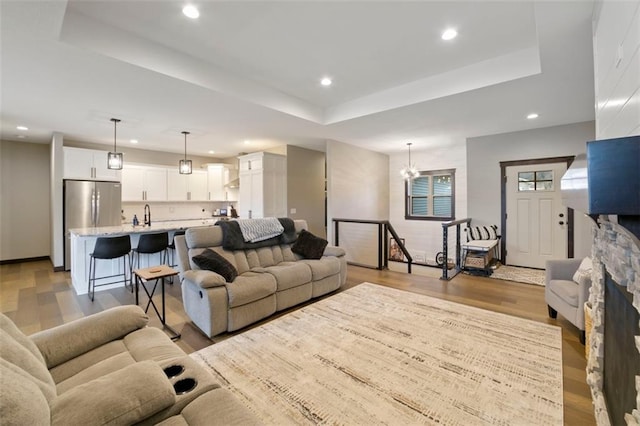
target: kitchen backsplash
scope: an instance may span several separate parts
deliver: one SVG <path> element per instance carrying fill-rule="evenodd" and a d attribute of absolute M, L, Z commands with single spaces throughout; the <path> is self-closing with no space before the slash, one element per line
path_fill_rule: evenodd
<path fill-rule="evenodd" d="M 151 211 L 152 222 L 174 220 L 211 218 L 215 209 L 228 209 L 230 204 L 221 202 L 183 203 L 173 203 L 159 202 L 155 203 L 151 202 L 147 203 L 137 202 L 123 202 L 122 207 L 123 223 L 131 223 L 135 214 L 142 225 L 144 217 L 144 208 L 145 204 L 149 204 Z M 238 207 L 233 202 L 234 207 Z"/>

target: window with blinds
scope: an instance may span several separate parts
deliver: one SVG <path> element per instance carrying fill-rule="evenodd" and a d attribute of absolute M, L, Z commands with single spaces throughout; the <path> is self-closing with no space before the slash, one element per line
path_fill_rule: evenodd
<path fill-rule="evenodd" d="M 431 171 L 421 171 L 419 176 L 410 180 L 405 182 L 405 219 L 430 220 L 450 220 L 454 219 L 454 195 L 455 169 Z"/>

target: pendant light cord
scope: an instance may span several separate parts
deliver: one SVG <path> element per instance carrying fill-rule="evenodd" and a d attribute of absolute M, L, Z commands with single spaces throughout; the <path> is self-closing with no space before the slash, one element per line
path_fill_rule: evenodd
<path fill-rule="evenodd" d="M 185 162 L 187 159 L 187 135 L 191 133 L 186 131 L 185 131 L 181 132 L 184 134 L 184 150 L 185 154 L 184 156 Z"/>
<path fill-rule="evenodd" d="M 121 121 L 120 119 L 115 118 L 111 118 L 111 122 L 112 120 L 114 123 L 114 152 L 116 152 L 117 151 L 116 146 L 116 138 L 117 132 L 116 134 L 117 127 L 117 123 Z"/>

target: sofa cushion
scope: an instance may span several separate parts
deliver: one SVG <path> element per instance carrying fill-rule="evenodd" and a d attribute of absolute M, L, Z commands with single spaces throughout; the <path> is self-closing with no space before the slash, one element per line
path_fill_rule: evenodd
<path fill-rule="evenodd" d="M 41 388 L 35 383 L 32 376 L 16 366 L 3 359 L 0 359 L 0 392 L 2 396 L 0 399 L 0 417 L 2 425 L 48 425 L 50 421 L 50 413 L 49 404 L 43 393 Z"/>
<path fill-rule="evenodd" d="M 216 252 L 210 249 L 205 249 L 201 254 L 193 257 L 193 261 L 201 268 L 215 272 L 224 277 L 227 282 L 231 282 L 238 276 L 238 272 L 232 264 L 222 256 Z"/>
<path fill-rule="evenodd" d="M 298 238 L 292 247 L 292 251 L 308 259 L 319 259 L 321 258 L 328 243 L 328 241 L 322 238 L 316 236 L 306 230 L 302 230 L 299 235 Z"/>
<path fill-rule="evenodd" d="M 222 232 L 219 226 L 210 226 L 208 227 L 189 228 L 185 233 L 185 241 L 189 249 L 197 248 L 204 248 L 217 246 L 221 246 L 223 237 Z"/>
<path fill-rule="evenodd" d="M 79 386 L 136 363 L 128 352 L 124 352 L 95 363 L 63 381 L 57 384 L 57 389 L 58 395 L 62 395 L 66 392 Z"/>
<path fill-rule="evenodd" d="M 238 276 L 234 282 L 225 284 L 228 294 L 229 308 L 241 306 L 261 299 L 275 293 L 277 288 L 276 281 L 272 274 L 251 272 L 247 272 Z"/>
<path fill-rule="evenodd" d="M 277 265 L 264 268 L 257 268 L 255 272 L 265 272 L 274 276 L 277 284 L 277 291 L 280 291 L 299 286 L 311 282 L 312 276 L 311 270 L 309 266 L 301 262 L 283 262 Z"/>
<path fill-rule="evenodd" d="M 303 259 L 298 262 L 303 263 L 310 267 L 313 281 L 317 281 L 325 278 L 331 276 L 339 274 L 341 265 L 340 260 L 336 257 L 330 256 L 326 256 L 319 259 Z"/>
<path fill-rule="evenodd" d="M 274 255 L 272 247 L 262 247 L 264 248 L 259 248 L 254 251 L 257 256 L 257 261 L 259 266 L 263 267 L 267 267 L 272 266 L 277 264 Z M 253 262 L 250 261 L 251 266 Z"/>
<path fill-rule="evenodd" d="M 78 356 L 49 370 L 55 383 L 59 384 L 88 368 L 102 361 L 116 356 L 120 354 L 128 352 L 123 340 L 120 339 L 101 346 L 95 349 Z"/>
<path fill-rule="evenodd" d="M 578 304 L 578 295 L 579 287 L 577 283 L 573 281 L 565 280 L 551 280 L 548 284 L 549 290 L 560 298 L 568 304 L 577 308 Z"/>
<path fill-rule="evenodd" d="M 159 411 L 172 405 L 177 398 L 172 385 L 159 365 L 154 362 L 148 361 L 133 364 L 125 368 L 100 377 L 70 390 L 54 400 L 51 406 L 51 425 L 129 425 L 139 422 Z"/>

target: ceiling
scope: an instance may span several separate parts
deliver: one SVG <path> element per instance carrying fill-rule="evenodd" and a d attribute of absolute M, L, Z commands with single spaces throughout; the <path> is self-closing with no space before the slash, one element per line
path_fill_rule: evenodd
<path fill-rule="evenodd" d="M 329 1 L 194 1 L 201 17 L 193 21 L 182 14 L 183 1 L 0 1 L 0 130 L 2 139 L 49 143 L 53 132 L 62 132 L 65 139 L 113 145 L 113 116 L 122 120 L 118 127 L 118 144 L 129 146 L 131 138 L 139 141 L 135 148 L 181 153 L 184 148 L 183 130 L 191 131 L 187 145 L 190 153 L 223 158 L 285 144 L 323 150 L 327 138 L 385 153 L 401 152 L 409 141 L 415 150 L 461 143 L 471 137 L 594 120 L 594 88 L 591 31 L 592 2 L 456 1 Z M 451 41 L 441 40 L 441 33 L 452 26 L 459 36 Z M 330 87 L 323 87 L 319 80 L 326 75 L 334 80 Z M 540 115 L 535 121 L 525 118 L 532 111 Z M 29 130 L 16 130 L 17 125 L 27 126 Z"/>

